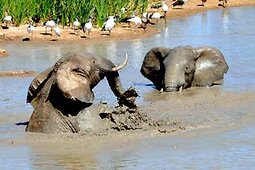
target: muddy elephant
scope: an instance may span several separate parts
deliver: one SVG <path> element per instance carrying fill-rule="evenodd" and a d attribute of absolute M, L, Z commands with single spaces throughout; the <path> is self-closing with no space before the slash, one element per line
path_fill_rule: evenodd
<path fill-rule="evenodd" d="M 32 104 L 34 110 L 30 118 L 25 131 L 33 132 L 48 133 L 69 132 L 73 132 L 75 133 L 79 131 L 79 127 L 72 121 L 72 117 L 77 116 L 80 111 L 92 104 L 94 97 L 93 88 L 105 77 L 107 78 L 110 88 L 116 97 L 121 97 L 124 91 L 120 80 L 118 70 L 122 69 L 127 64 L 127 55 L 123 64 L 116 66 L 108 59 L 99 57 L 94 57 L 91 55 L 84 55 L 72 52 L 67 54 L 56 62 L 55 65 L 46 70 L 35 77 L 29 87 L 27 97 L 27 102 Z"/>
<path fill-rule="evenodd" d="M 200 47 L 194 48 L 190 46 L 180 46 L 173 48 L 169 48 L 159 47 L 153 48 L 147 52 L 144 59 L 140 70 L 141 74 L 152 82 L 158 90 L 163 90 L 167 92 L 180 91 L 184 88 L 195 86 L 206 86 L 219 85 L 223 83 L 224 73 L 228 73 L 227 72 L 229 68 L 226 62 L 222 53 L 217 49 L 213 47 L 207 46 Z"/>

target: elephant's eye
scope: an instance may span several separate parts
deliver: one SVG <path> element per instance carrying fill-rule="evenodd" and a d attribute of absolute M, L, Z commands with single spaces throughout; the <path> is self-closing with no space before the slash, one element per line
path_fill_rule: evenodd
<path fill-rule="evenodd" d="M 188 72 L 190 71 L 189 66 L 185 66 L 185 72 L 189 73 Z"/>
<path fill-rule="evenodd" d="M 85 77 L 87 75 L 85 70 L 84 70 L 80 68 L 76 68 L 72 70 L 74 72 L 78 75 Z"/>

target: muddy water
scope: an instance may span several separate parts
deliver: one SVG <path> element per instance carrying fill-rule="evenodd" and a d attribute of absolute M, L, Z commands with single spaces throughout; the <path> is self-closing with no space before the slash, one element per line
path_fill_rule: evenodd
<path fill-rule="evenodd" d="M 37 43 L 11 43 L 1 44 L 1 47 L 9 51 L 10 56 L 0 60 L 0 70 L 25 70 L 42 71 L 51 65 L 66 52 L 72 50 L 91 53 L 108 58 L 117 64 L 122 62 L 126 52 L 129 56 L 129 64 L 120 73 L 124 87 L 134 86 L 140 95 L 137 102 L 142 110 L 150 117 L 157 120 L 164 119 L 172 123 L 168 128 L 154 129 L 145 131 L 141 130 L 97 135 L 78 135 L 74 134 L 48 135 L 24 133 L 24 127 L 16 127 L 14 123 L 21 120 L 27 120 L 32 112 L 32 107 L 25 103 L 27 89 L 33 77 L 11 78 L 0 78 L 0 130 L 1 134 L 0 141 L 0 169 L 47 169 L 51 168 L 60 169 L 174 169 L 254 169 L 255 145 L 254 139 L 255 131 L 255 83 L 254 79 L 255 73 L 254 47 L 255 39 L 255 18 L 255 7 L 242 7 L 216 10 L 205 12 L 186 18 L 169 21 L 167 28 L 162 25 L 156 26 L 163 31 L 149 39 L 128 41 L 114 41 L 89 45 L 69 43 L 61 44 L 52 42 L 47 44 Z M 193 46 L 210 45 L 219 48 L 225 56 L 230 68 L 223 85 L 219 87 L 207 88 L 194 88 L 185 90 L 181 93 L 161 94 L 154 90 L 149 81 L 142 77 L 139 71 L 143 57 L 150 48 L 157 46 L 175 47 L 179 45 L 189 45 Z M 95 104 L 102 100 L 112 105 L 117 102 L 104 79 L 94 90 L 96 98 Z"/>

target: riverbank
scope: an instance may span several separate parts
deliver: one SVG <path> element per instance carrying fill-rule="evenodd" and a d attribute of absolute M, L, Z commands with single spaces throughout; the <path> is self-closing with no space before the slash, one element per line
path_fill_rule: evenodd
<path fill-rule="evenodd" d="M 54 36 L 56 35 L 45 34 L 45 27 L 41 26 L 36 27 L 35 32 L 34 30 L 33 36 L 29 35 L 26 31 L 27 25 L 23 25 L 19 27 L 9 27 L 9 29 L 4 29 L 0 30 L 0 42 L 13 41 L 19 41 L 26 40 L 26 38 L 30 38 L 32 42 L 51 41 L 56 41 L 60 42 L 71 41 L 75 41 L 88 43 L 92 43 L 100 41 L 119 40 L 126 40 L 146 38 L 158 33 L 160 32 L 156 28 L 156 26 L 152 25 L 148 26 L 145 30 L 140 28 L 138 29 L 133 26 L 129 27 L 125 27 L 122 25 L 118 24 L 112 31 L 110 36 L 105 33 L 100 31 L 100 28 L 93 28 L 90 39 L 81 29 L 78 36 L 70 27 L 61 28 L 61 37 Z M 180 17 L 184 17 L 208 10 L 215 9 L 220 9 L 224 7 L 218 5 L 220 1 L 216 0 L 212 0 L 208 1 L 201 7 L 201 0 L 190 0 L 185 4 L 181 7 L 171 7 L 172 0 L 168 0 L 167 2 L 170 8 L 169 12 L 167 14 L 167 20 L 172 19 Z M 226 4 L 226 8 L 230 7 L 239 6 L 248 6 L 255 5 L 255 0 L 228 0 L 228 3 Z M 163 25 L 165 21 L 161 20 L 158 24 Z"/>

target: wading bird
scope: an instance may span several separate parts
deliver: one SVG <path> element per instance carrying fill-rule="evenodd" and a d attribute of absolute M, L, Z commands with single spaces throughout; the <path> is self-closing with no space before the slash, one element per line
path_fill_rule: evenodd
<path fill-rule="evenodd" d="M 75 33 L 76 30 L 78 36 L 79 34 L 79 28 L 81 24 L 80 23 L 77 18 L 76 19 L 73 23 L 73 28 Z"/>
<path fill-rule="evenodd" d="M 92 25 L 92 19 L 89 17 L 87 24 L 86 22 L 83 28 L 83 31 L 84 33 L 88 32 L 88 36 L 90 39 L 90 34 L 93 26 Z"/>
<path fill-rule="evenodd" d="M 167 15 L 163 14 L 165 15 L 162 15 L 158 12 L 153 12 L 148 14 L 150 20 L 151 19 L 156 19 L 158 23 L 159 18 L 160 19 L 164 19 L 164 20 L 166 24 L 166 17 L 165 16 Z"/>
<path fill-rule="evenodd" d="M 27 31 L 30 36 L 33 37 L 33 32 L 35 28 L 34 27 L 32 23 L 33 22 L 30 22 L 27 28 Z"/>
<path fill-rule="evenodd" d="M 142 22 L 141 18 L 137 16 L 134 17 L 127 20 L 129 22 L 133 22 L 134 23 L 136 27 L 141 26 Z"/>
<path fill-rule="evenodd" d="M 169 9 L 169 8 L 166 2 L 164 0 L 162 3 L 162 9 L 164 13 L 167 13 Z"/>
<path fill-rule="evenodd" d="M 115 16 L 109 16 L 105 23 L 104 24 L 101 30 L 102 31 L 109 31 L 109 36 L 111 34 L 111 30 L 114 28 L 115 24 Z"/>
<path fill-rule="evenodd" d="M 48 21 L 43 24 L 45 27 L 45 32 L 47 35 L 47 29 L 48 27 L 51 28 L 51 34 L 53 29 L 56 25 L 56 22 L 54 20 L 50 20 Z"/>
<path fill-rule="evenodd" d="M 5 17 L 3 19 L 4 24 L 5 22 L 6 27 L 8 27 L 8 24 L 12 23 L 12 16 L 8 15 L 7 11 L 6 13 L 5 11 Z"/>
<path fill-rule="evenodd" d="M 218 5 L 223 7 L 224 9 L 225 7 L 225 2 L 227 5 L 227 0 L 219 0 L 219 4 Z"/>
<path fill-rule="evenodd" d="M 40 17 L 38 15 L 34 15 L 33 17 L 32 15 L 32 20 L 35 24 L 35 26 L 39 26 L 38 25 L 40 21 Z"/>
<path fill-rule="evenodd" d="M 61 31 L 57 23 L 56 26 L 54 28 L 55 36 L 56 34 L 59 38 L 61 34 Z"/>
<path fill-rule="evenodd" d="M 143 25 L 144 26 L 142 26 L 144 30 L 146 29 L 147 25 L 148 24 L 155 25 L 155 23 L 151 22 L 148 15 L 150 15 L 146 12 L 145 11 L 142 15 L 142 19 L 141 17 Z"/>

